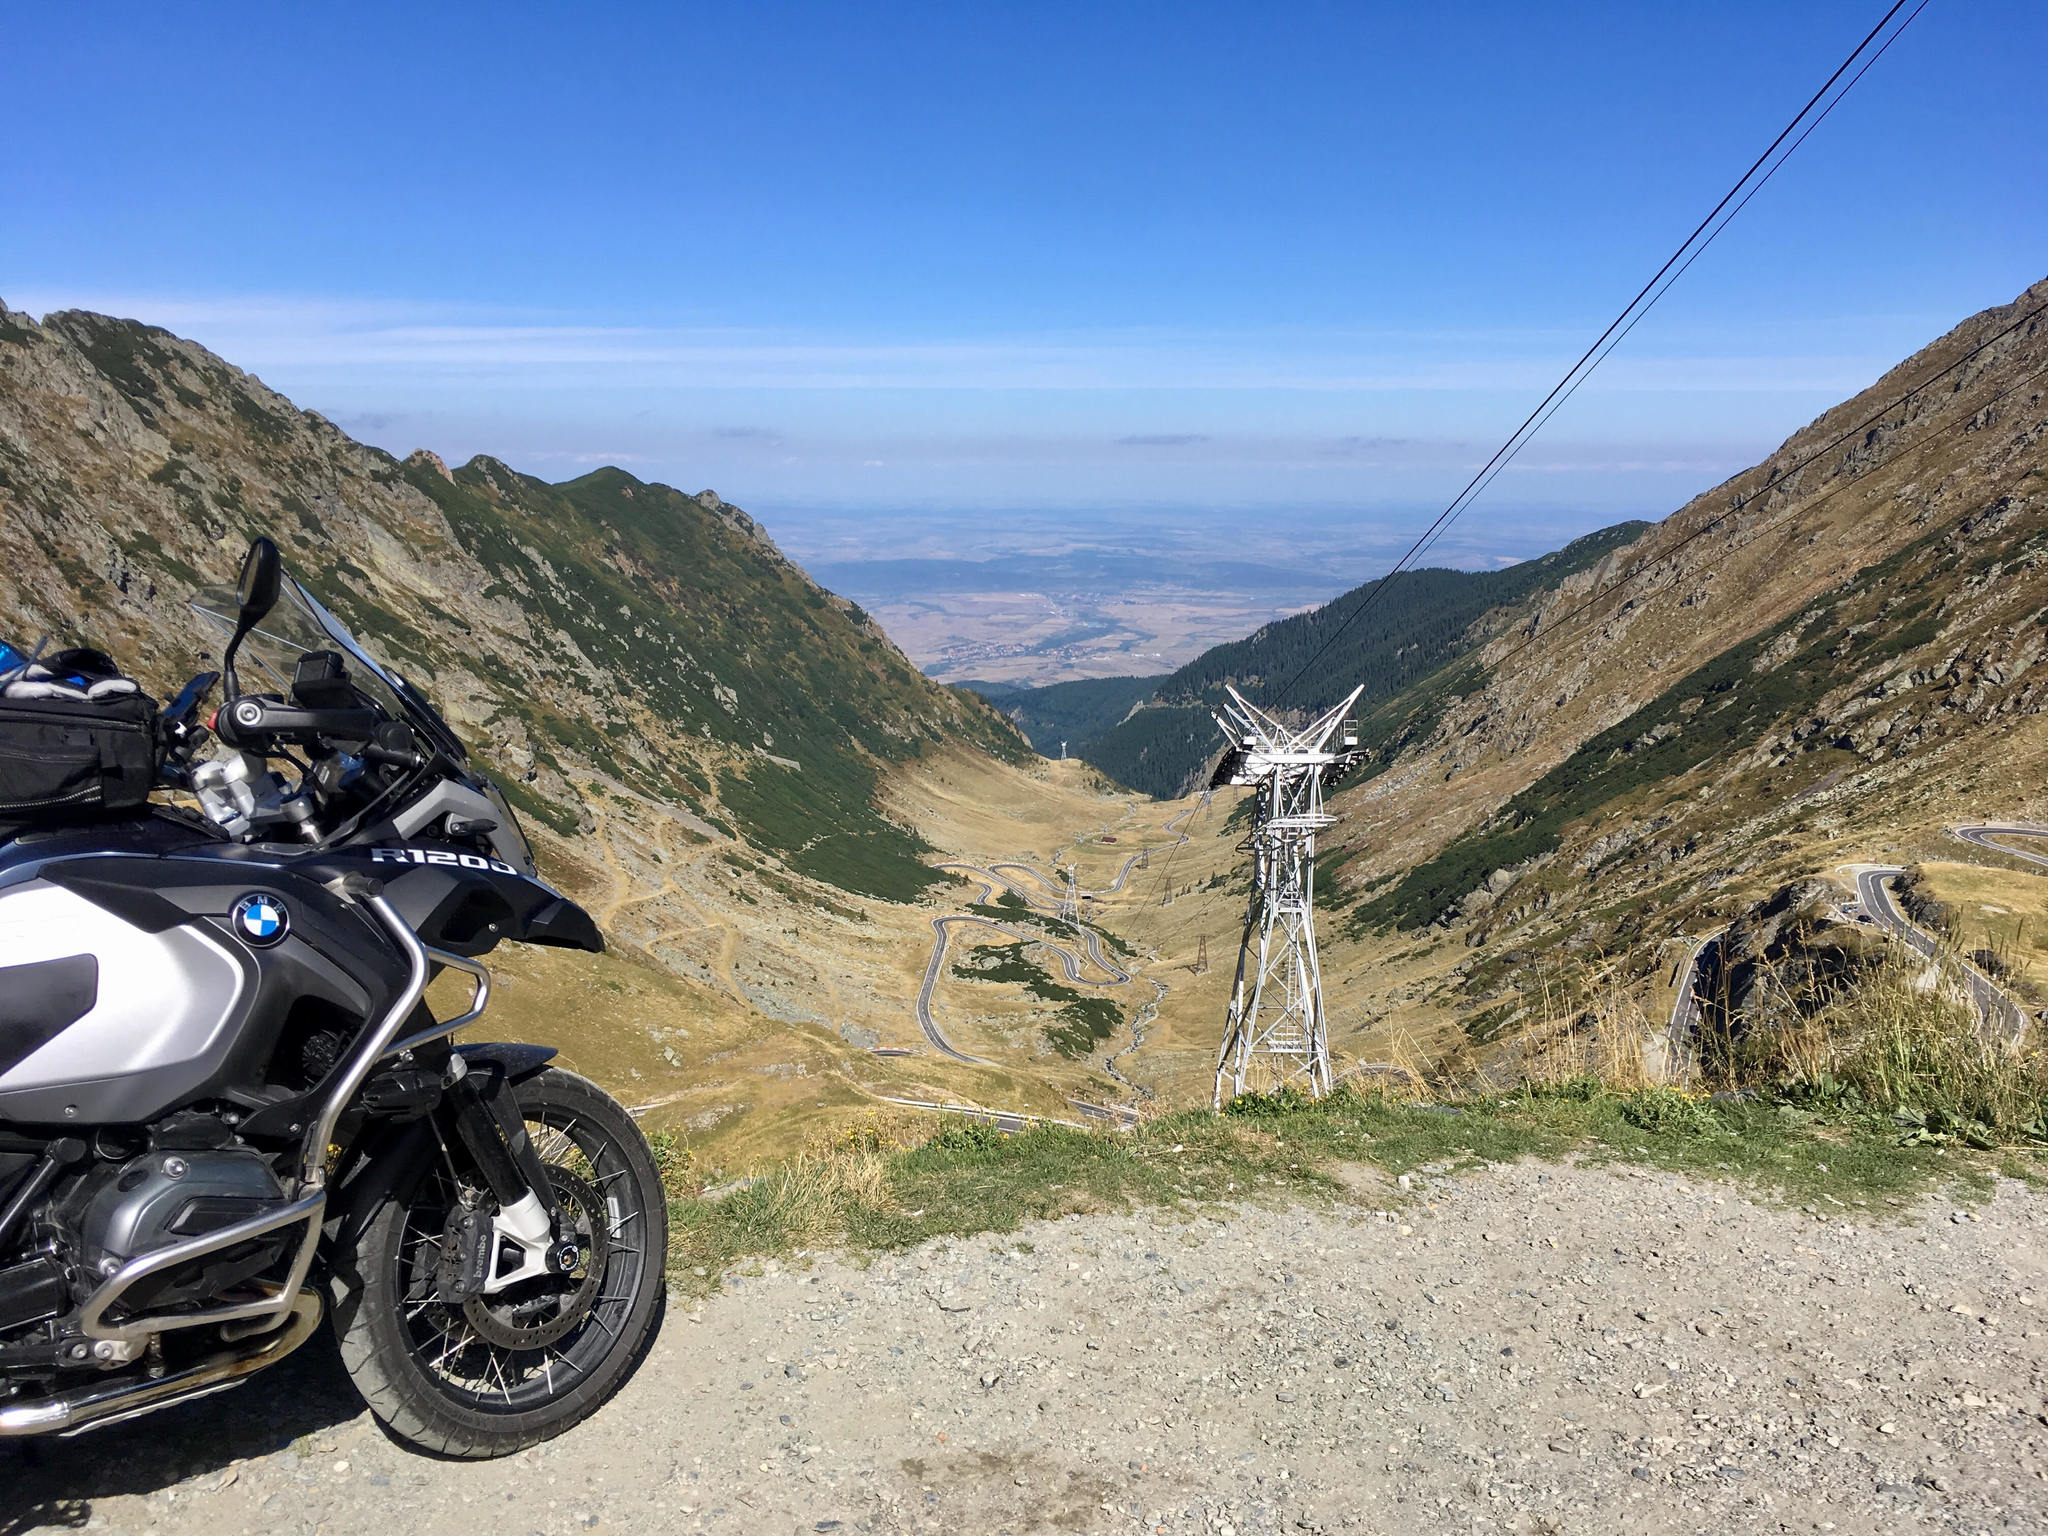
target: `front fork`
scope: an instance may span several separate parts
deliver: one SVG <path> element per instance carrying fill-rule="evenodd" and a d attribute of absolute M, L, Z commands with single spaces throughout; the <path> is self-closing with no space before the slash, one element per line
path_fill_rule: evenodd
<path fill-rule="evenodd" d="M 456 1265 L 459 1275 L 444 1274 L 444 1290 L 491 1294 L 523 1280 L 572 1272 L 580 1256 L 577 1244 L 569 1238 L 549 1173 L 528 1133 L 507 1073 L 493 1062 L 468 1070 L 461 1055 L 452 1058 L 457 1073 L 447 1092 L 457 1133 L 499 1208 L 493 1216 L 465 1212 L 465 1252 Z"/>

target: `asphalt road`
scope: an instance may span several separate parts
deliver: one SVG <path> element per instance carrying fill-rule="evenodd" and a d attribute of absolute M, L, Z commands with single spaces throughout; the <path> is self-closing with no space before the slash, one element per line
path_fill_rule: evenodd
<path fill-rule="evenodd" d="M 1694 1041 L 1703 1011 L 1703 1002 L 1698 989 L 1698 977 L 1703 966 L 1714 964 L 1722 938 L 1719 930 L 1695 941 L 1690 947 L 1677 982 L 1678 991 L 1667 1030 L 1667 1067 L 1675 1077 L 1681 1063 L 1690 1064 Z"/>
<path fill-rule="evenodd" d="M 2048 828 L 2023 824 L 1983 824 L 1951 828 L 1952 835 L 1967 843 L 2048 868 L 2048 854 L 2030 852 L 2007 846 L 1994 839 L 2009 838 L 2026 838 L 2048 841 Z"/>
<path fill-rule="evenodd" d="M 990 1123 L 1006 1134 L 1019 1134 L 1033 1124 L 1043 1123 L 1064 1125 L 1080 1128 L 1077 1123 L 1015 1111 L 991 1110 L 972 1105 L 887 1096 L 878 1096 L 884 1103 L 935 1112 L 956 1114 Z M 1092 1107 L 1077 1101 L 1069 1101 L 1086 1111 Z"/>
<path fill-rule="evenodd" d="M 1037 910 L 1057 910 L 1059 889 L 1033 868 L 1015 863 L 1001 863 L 984 868 L 950 861 L 937 867 L 966 874 L 983 888 L 979 904 L 987 905 L 994 901 L 996 885 L 1002 886 Z M 1098 934 L 1083 927 L 1077 934 L 1089 961 L 1114 979 L 1110 984 L 1119 986 L 1130 979 L 1128 973 L 1104 953 Z M 1141 855 L 1133 854 L 1109 886 L 1100 891 L 1076 893 L 1083 896 L 1098 896 L 1118 892 Z M 1051 899 L 1002 874 L 1002 870 L 1014 870 L 1030 876 L 1046 892 L 1051 893 Z M 1063 951 L 1050 945 L 1059 954 L 1070 981 L 1080 984 L 1083 979 Z M 1039 938 L 1035 935 L 1019 934 L 1028 938 Z"/>
<path fill-rule="evenodd" d="M 966 1063 L 980 1064 L 980 1060 L 957 1050 L 936 1026 L 931 1013 L 931 1002 L 944 965 L 951 929 L 955 925 L 980 925 L 1028 942 L 1041 944 L 1058 957 L 1067 980 L 1074 984 L 1121 986 L 1131 980 L 1125 972 L 1105 960 L 1093 933 L 1082 929 L 1082 939 L 1089 952 L 1088 958 L 1114 979 L 1107 982 L 1087 982 L 1082 972 L 1082 958 L 1054 943 L 1043 934 L 979 916 L 951 915 L 930 919 L 936 940 L 916 999 L 916 1016 L 920 1029 L 935 1048 L 947 1056 Z"/>
<path fill-rule="evenodd" d="M 1044 933 L 1025 930 L 993 919 L 967 915 L 948 915 L 931 918 L 934 943 L 914 1006 L 919 1029 L 936 1051 L 952 1059 L 969 1064 L 984 1064 L 956 1048 L 937 1026 L 931 1007 L 949 946 L 950 930 L 954 925 L 979 925 L 1045 947 L 1058 956 L 1068 983 L 1116 987 L 1129 984 L 1132 975 L 1103 952 L 1100 936 L 1090 927 L 1077 928 L 1077 938 L 1087 962 L 1112 979 L 1106 982 L 1088 982 L 1082 974 L 1083 959 L 1050 940 Z M 1036 910 L 1057 910 L 1064 889 L 1030 865 L 1007 861 L 984 867 L 957 862 L 945 862 L 936 867 L 965 875 L 982 888 L 978 904 L 993 904 L 998 884 Z M 1135 1110 L 1069 1099 L 1070 1104 L 1087 1116 L 1126 1126 L 1136 1121 Z M 1149 849 L 1131 852 L 1110 884 L 1100 890 L 1075 893 L 1084 898 L 1120 893 L 1133 869 L 1146 859 Z M 1176 813 L 1162 827 L 1167 834 L 1209 802 L 1206 793 L 1196 805 Z M 1174 847 L 1189 840 L 1189 834 L 1181 832 Z M 1004 871 L 1028 878 L 1029 886 Z M 1156 983 L 1163 998 L 1164 984 Z"/>
<path fill-rule="evenodd" d="M 931 1015 L 931 1001 L 943 968 L 949 940 L 949 928 L 956 924 L 978 924 L 1009 932 L 1017 931 L 987 919 L 963 916 L 944 916 L 931 919 L 935 941 L 915 1004 L 915 1016 L 922 1032 L 930 1043 L 942 1054 L 964 1063 L 979 1064 L 979 1060 L 956 1049 L 938 1028 Z"/>
<path fill-rule="evenodd" d="M 1862 866 L 1855 875 L 1859 902 L 1868 914 L 1919 953 L 1933 961 L 1939 956 L 1940 947 L 1935 938 L 1911 922 L 1893 903 L 1887 882 L 1905 871 L 1897 866 Z M 1983 1024 L 2016 1040 L 2025 1032 L 2025 1016 L 2005 993 L 1973 967 L 1964 963 L 1960 969 Z"/>
<path fill-rule="evenodd" d="M 1031 894 L 1015 883 L 1003 877 L 1002 871 L 1013 870 L 1028 876 L 1056 900 L 1063 894 L 1062 887 L 1031 866 L 1006 862 L 989 865 L 989 873 L 1027 900 L 1031 900 Z M 1129 874 L 1146 855 L 1146 849 L 1130 854 L 1111 883 L 1100 890 L 1075 892 L 1078 897 L 1097 897 L 1120 892 Z"/>

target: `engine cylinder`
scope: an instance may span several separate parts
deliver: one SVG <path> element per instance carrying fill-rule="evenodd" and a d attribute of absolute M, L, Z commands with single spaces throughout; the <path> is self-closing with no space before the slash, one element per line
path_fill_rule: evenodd
<path fill-rule="evenodd" d="M 155 1151 L 133 1159 L 100 1184 L 85 1207 L 78 1230 L 86 1259 L 102 1273 L 110 1273 L 123 1263 L 181 1239 L 200 1236 L 260 1214 L 285 1200 L 284 1192 L 265 1158 L 252 1150 L 226 1149 L 214 1151 Z"/>

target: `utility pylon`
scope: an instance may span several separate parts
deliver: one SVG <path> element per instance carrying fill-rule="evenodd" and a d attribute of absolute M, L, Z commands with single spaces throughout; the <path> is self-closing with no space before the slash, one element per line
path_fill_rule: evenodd
<path fill-rule="evenodd" d="M 1061 871 L 1064 881 L 1057 917 L 1078 932 L 1079 922 L 1079 910 L 1075 882 L 1075 868 L 1070 864 Z"/>
<path fill-rule="evenodd" d="M 1193 975 L 1200 975 L 1205 974 L 1209 968 L 1209 960 L 1207 946 L 1206 935 L 1202 935 L 1199 940 L 1197 957 L 1190 968 Z"/>
<path fill-rule="evenodd" d="M 1229 785 L 1255 787 L 1253 831 L 1239 849 L 1252 855 L 1253 881 L 1216 1077 L 1213 1103 L 1220 1109 L 1228 1082 L 1232 1097 L 1297 1085 L 1318 1098 L 1329 1090 L 1332 1079 L 1313 915 L 1315 834 L 1337 819 L 1323 810 L 1323 790 L 1343 777 L 1359 759 L 1355 735 L 1345 734 L 1334 752 L 1329 743 L 1362 691 L 1362 686 L 1301 731 L 1291 730 L 1226 686 L 1230 701 L 1215 719 L 1230 745 L 1212 776 L 1211 789 Z"/>

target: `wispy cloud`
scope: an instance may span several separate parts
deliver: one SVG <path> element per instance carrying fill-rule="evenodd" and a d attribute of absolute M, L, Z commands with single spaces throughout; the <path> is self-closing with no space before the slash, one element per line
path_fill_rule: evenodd
<path fill-rule="evenodd" d="M 1121 446 L 1164 447 L 1178 447 L 1205 443 L 1210 440 L 1207 434 L 1191 433 L 1172 433 L 1168 434 L 1134 434 L 1120 437 L 1115 441 Z"/>
<path fill-rule="evenodd" d="M 1345 457 L 1377 453 L 1416 446 L 1418 439 L 1405 437 L 1349 435 L 1336 439 L 1325 451 L 1332 456 Z"/>
<path fill-rule="evenodd" d="M 782 444 L 783 434 L 771 428 L 750 426 L 714 427 L 709 434 L 714 438 L 727 441 L 760 443 L 772 446 Z"/>
<path fill-rule="evenodd" d="M 742 327 L 611 325 L 539 311 L 488 311 L 475 306 L 257 296 L 197 299 L 129 294 L 55 292 L 19 294 L 17 302 L 31 314 L 73 306 L 138 318 L 189 335 L 254 371 L 307 380 L 399 375 L 420 381 L 548 390 L 597 381 L 623 388 L 1041 390 L 1200 390 L 1350 392 L 1541 392 L 1578 347 L 1574 337 L 1525 328 L 1449 332 L 1108 329 L 1072 333 L 965 337 L 873 336 Z M 1617 392 L 1803 391 L 1839 395 L 1866 384 L 1886 359 L 1736 352 L 1698 346 L 1673 357 L 1624 353 L 1605 366 L 1592 388 Z M 1164 446 L 1203 434 L 1135 434 L 1128 446 Z"/>

